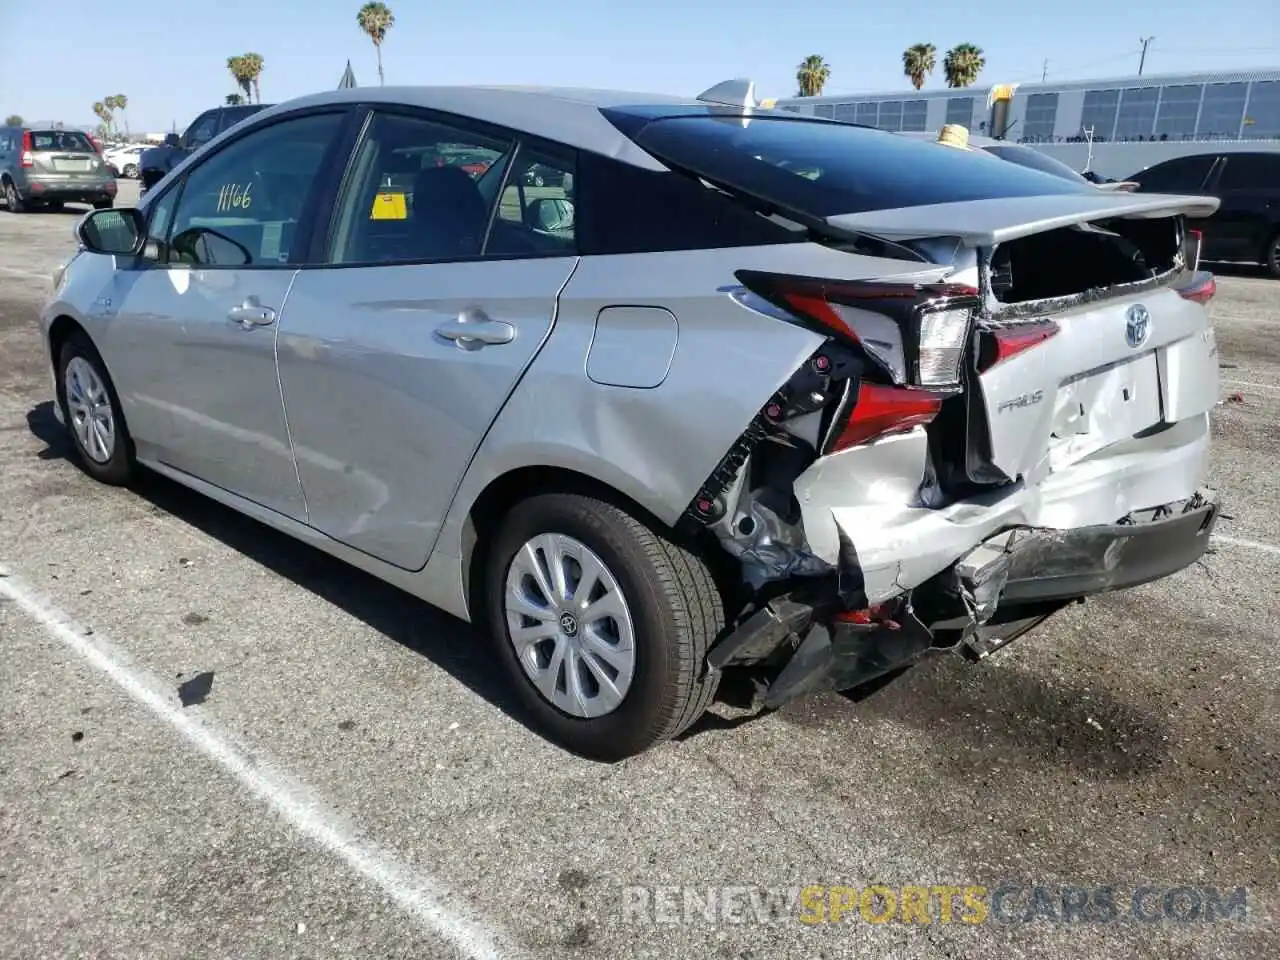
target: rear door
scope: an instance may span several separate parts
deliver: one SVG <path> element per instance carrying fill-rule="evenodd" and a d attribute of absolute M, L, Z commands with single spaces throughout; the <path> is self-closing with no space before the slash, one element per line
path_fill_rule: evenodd
<path fill-rule="evenodd" d="M 1231 260 L 1262 260 L 1280 214 L 1280 154 L 1228 153 L 1222 159 L 1214 192 L 1221 200 L 1222 206 L 1213 221 L 1215 238 L 1214 253 L 1221 258 Z"/>
<path fill-rule="evenodd" d="M 373 114 L 335 211 L 331 243 L 317 252 L 318 264 L 299 271 L 280 325 L 278 356 L 280 379 L 311 526 L 339 541 L 404 569 L 422 568 L 463 473 L 485 433 L 551 330 L 558 295 L 577 263 L 574 228 L 564 217 L 564 187 L 529 187 L 525 171 L 540 162 L 563 176 L 572 172 L 573 156 L 519 145 L 509 133 L 471 127 L 410 111 L 379 110 Z"/>

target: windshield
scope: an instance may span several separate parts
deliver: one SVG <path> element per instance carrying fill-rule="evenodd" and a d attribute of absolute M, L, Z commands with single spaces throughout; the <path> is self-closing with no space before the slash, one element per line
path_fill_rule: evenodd
<path fill-rule="evenodd" d="M 664 160 L 725 186 L 784 208 L 823 218 L 841 214 L 970 200 L 1092 192 L 1093 187 L 1025 167 L 992 163 L 989 157 L 881 131 L 837 123 L 799 119 L 696 116 L 665 118 L 647 124 L 634 136 L 639 145 Z"/>
<path fill-rule="evenodd" d="M 1067 165 L 1032 148 L 1010 145 L 990 146 L 982 148 L 1004 160 L 1029 168 L 1042 171 L 1077 183 L 1088 183 L 1087 179 Z"/>
<path fill-rule="evenodd" d="M 32 149 L 36 151 L 96 152 L 85 134 L 78 131 L 55 130 L 51 131 L 33 131 L 31 135 Z"/>

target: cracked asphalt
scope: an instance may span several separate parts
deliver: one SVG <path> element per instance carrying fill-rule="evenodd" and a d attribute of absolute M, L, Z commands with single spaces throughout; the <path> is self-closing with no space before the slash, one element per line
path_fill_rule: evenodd
<path fill-rule="evenodd" d="M 979 666 L 938 657 L 873 690 L 812 698 L 760 717 L 720 704 L 692 734 L 625 763 L 601 766 L 562 753 L 522 725 L 482 643 L 468 627 L 357 571 L 155 476 L 132 492 L 98 486 L 77 469 L 52 411 L 35 319 L 53 267 L 72 250 L 73 214 L 0 214 L 0 568 L 0 958 L 534 957 L 777 958 L 1071 957 L 1075 960 L 1280 956 L 1280 608 L 1280 486 L 1274 456 L 1280 436 L 1280 284 L 1244 268 L 1222 270 L 1213 310 L 1223 366 L 1211 480 L 1227 502 L 1211 554 L 1171 579 L 1068 609 Z M 986 887 L 987 920 L 873 923 L 851 906 L 840 923 L 803 923 L 801 905 L 758 916 L 752 896 L 807 887 Z M 1207 920 L 1194 901 L 1244 887 L 1248 910 Z M 684 894 L 725 887 L 740 915 L 685 909 Z M 1088 899 L 1084 919 L 1064 920 L 1063 890 Z"/>

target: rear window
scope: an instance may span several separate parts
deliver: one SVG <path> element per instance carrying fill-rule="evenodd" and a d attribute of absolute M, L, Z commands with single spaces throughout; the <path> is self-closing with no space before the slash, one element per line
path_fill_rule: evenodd
<path fill-rule="evenodd" d="M 95 152 L 94 147 L 85 134 L 78 131 L 52 130 L 54 131 L 32 131 L 31 136 L 33 151 L 41 151 Z"/>
<path fill-rule="evenodd" d="M 671 117 L 647 124 L 634 136 L 639 145 L 659 158 L 722 185 L 786 208 L 819 217 L 913 206 L 982 199 L 1091 192 L 1092 186 L 1016 165 L 992 163 L 991 157 L 867 128 L 812 120 L 754 117 L 744 123 L 743 117 Z"/>
<path fill-rule="evenodd" d="M 1018 165 L 1037 170 L 1077 183 L 1087 183 L 1086 178 L 1066 164 L 1032 148 L 1016 146 L 988 146 L 983 148 L 999 158 Z"/>

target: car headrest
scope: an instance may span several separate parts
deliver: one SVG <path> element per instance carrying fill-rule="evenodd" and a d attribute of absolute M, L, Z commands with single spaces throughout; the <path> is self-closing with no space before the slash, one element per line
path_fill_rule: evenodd
<path fill-rule="evenodd" d="M 479 252 L 488 218 L 487 204 L 472 178 L 458 167 L 426 167 L 415 178 L 412 197 L 413 219 L 419 225 L 419 231 L 431 241 L 430 246 L 444 249 L 456 255 L 471 255 Z"/>

